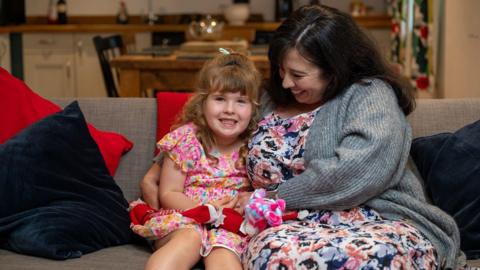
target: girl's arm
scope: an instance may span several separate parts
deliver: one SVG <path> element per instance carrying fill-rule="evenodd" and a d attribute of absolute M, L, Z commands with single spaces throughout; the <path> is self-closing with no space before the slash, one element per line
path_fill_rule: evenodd
<path fill-rule="evenodd" d="M 159 202 L 158 193 L 160 179 L 161 169 L 160 165 L 156 161 L 150 168 L 147 172 L 142 180 L 141 179 L 140 185 L 141 193 L 144 201 L 152 207 L 158 210 L 159 206 Z"/>
<path fill-rule="evenodd" d="M 186 175 L 171 159 L 165 156 L 162 166 L 158 191 L 158 197 L 162 208 L 183 210 L 191 208 L 197 206 L 199 202 L 196 202 L 187 197 L 183 192 Z"/>

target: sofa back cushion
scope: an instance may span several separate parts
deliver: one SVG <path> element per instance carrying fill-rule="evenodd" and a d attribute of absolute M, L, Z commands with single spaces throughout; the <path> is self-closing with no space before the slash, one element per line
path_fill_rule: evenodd
<path fill-rule="evenodd" d="M 156 141 L 157 109 L 156 100 L 152 98 L 79 98 L 79 103 L 85 115 L 86 119 L 100 129 L 105 129 L 121 133 L 130 139 L 135 145 L 132 150 L 123 157 L 116 174 L 115 179 L 122 189 L 127 199 L 130 200 L 138 198 L 140 194 L 139 187 L 139 182 L 151 165 Z M 418 99 L 417 104 L 417 109 L 409 116 L 409 120 L 412 125 L 414 137 L 433 135 L 442 132 L 452 132 L 480 118 L 480 99 L 460 99 L 432 100 Z M 73 99 L 53 99 L 53 101 L 63 107 Z"/>
<path fill-rule="evenodd" d="M 432 135 L 444 132 L 453 132 L 470 123 L 474 122 L 480 118 L 480 98 L 474 99 L 417 99 L 417 109 L 408 117 L 412 127 L 414 138 Z"/>
<path fill-rule="evenodd" d="M 98 128 L 120 133 L 126 136 L 134 145 L 131 151 L 124 155 L 121 160 L 114 178 L 116 182 L 122 189 L 127 200 L 132 200 L 140 197 L 139 186 L 139 182 L 151 165 L 154 152 L 156 133 L 156 104 L 155 99 L 151 98 L 79 98 L 79 104 L 87 120 Z M 71 102 L 73 98 L 67 99 L 52 99 L 52 101 L 63 107 Z"/>
<path fill-rule="evenodd" d="M 471 200 L 478 192 L 480 186 L 477 182 L 479 170 L 478 163 L 478 156 L 479 152 L 478 145 L 474 139 L 468 144 L 464 138 L 478 137 L 478 126 L 480 122 L 476 122 L 476 128 L 463 127 L 480 119 L 480 99 L 476 99 L 450 99 L 434 100 L 422 99 L 417 101 L 417 109 L 409 117 L 412 126 L 415 139 L 412 144 L 411 154 L 418 170 L 418 176 L 425 181 L 424 186 L 433 203 L 453 216 L 459 226 L 461 237 L 461 247 L 469 259 L 478 258 L 479 254 L 478 243 L 480 236 L 478 225 L 479 216 L 478 214 L 479 204 L 478 200 Z"/>
<path fill-rule="evenodd" d="M 158 119 L 157 127 L 156 140 L 158 141 L 163 138 L 163 136 L 170 132 L 172 124 L 174 124 L 177 118 L 181 113 L 183 107 L 190 97 L 191 97 L 192 93 L 178 92 L 156 92 L 157 108 L 157 121 Z M 158 154 L 158 149 L 156 149 L 154 154 Z"/>

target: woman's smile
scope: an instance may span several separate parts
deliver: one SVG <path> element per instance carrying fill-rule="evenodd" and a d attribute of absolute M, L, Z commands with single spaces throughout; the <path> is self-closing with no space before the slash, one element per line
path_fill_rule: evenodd
<path fill-rule="evenodd" d="M 280 75 L 282 79 L 282 84 L 283 88 L 288 89 L 294 96 L 297 102 L 303 104 L 314 104 L 322 102 L 324 92 L 329 82 L 330 81 L 324 78 L 322 70 L 314 64 L 309 61 L 304 57 L 294 48 L 293 49 L 289 49 L 285 55 L 282 66 L 280 70 Z"/>

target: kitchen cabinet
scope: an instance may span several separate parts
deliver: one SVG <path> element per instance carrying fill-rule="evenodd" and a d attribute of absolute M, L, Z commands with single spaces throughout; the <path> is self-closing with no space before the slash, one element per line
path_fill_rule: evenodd
<path fill-rule="evenodd" d="M 99 34 L 85 33 L 72 34 L 73 38 L 73 47 L 75 74 L 75 79 L 76 97 L 107 97 L 103 79 L 103 78 L 97 54 L 93 42 L 93 37 Z M 101 36 L 108 35 L 112 35 L 110 34 L 100 34 Z"/>
<path fill-rule="evenodd" d="M 8 71 L 12 70 L 11 69 L 10 60 L 10 49 L 9 34 L 0 34 L 0 66 Z"/>
<path fill-rule="evenodd" d="M 40 95 L 47 98 L 54 97 L 76 97 L 75 83 L 74 60 L 73 41 L 73 35 L 69 34 L 24 34 L 23 38 L 24 66 L 24 80 L 29 87 Z"/>
<path fill-rule="evenodd" d="M 93 42 L 93 37 L 97 35 L 106 36 L 112 35 L 115 33 L 85 33 L 23 33 L 24 71 L 24 78 L 26 83 L 35 91 L 42 96 L 47 97 L 105 97 L 107 96 L 98 58 Z M 145 47 L 150 46 L 151 39 L 149 33 L 137 33 L 134 35 L 135 45 L 131 50 L 138 51 Z"/>
<path fill-rule="evenodd" d="M 24 68 L 25 82 L 35 91 L 42 96 L 47 97 L 102 97 L 106 96 L 103 79 L 98 58 L 93 42 L 93 37 L 99 33 L 26 33 L 23 35 L 24 53 Z M 99 35 L 112 35 L 112 33 L 103 33 Z"/>
<path fill-rule="evenodd" d="M 107 95 L 103 78 L 97 54 L 93 42 L 93 37 L 97 35 L 104 36 L 114 35 L 116 33 L 73 33 L 74 50 L 75 78 L 76 96 L 81 97 L 106 97 Z M 127 46 L 127 50 L 135 51 L 139 51 L 143 48 L 151 46 L 150 33 L 137 33 L 132 37 L 133 39 L 132 47 L 128 45 L 129 41 L 124 40 L 124 42 Z"/>

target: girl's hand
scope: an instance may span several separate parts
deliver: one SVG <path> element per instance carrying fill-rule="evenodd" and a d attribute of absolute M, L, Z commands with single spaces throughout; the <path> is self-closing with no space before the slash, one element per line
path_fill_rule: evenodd
<path fill-rule="evenodd" d="M 236 197 L 226 197 L 219 200 L 214 201 L 210 203 L 212 205 L 218 210 L 222 208 L 234 208 L 236 205 L 238 201 L 238 196 L 234 196 Z"/>
<path fill-rule="evenodd" d="M 237 196 L 238 198 L 237 202 L 234 208 L 236 211 L 243 215 L 245 210 L 245 207 L 250 197 L 253 192 L 239 192 Z"/>

